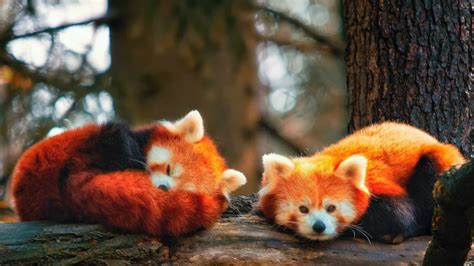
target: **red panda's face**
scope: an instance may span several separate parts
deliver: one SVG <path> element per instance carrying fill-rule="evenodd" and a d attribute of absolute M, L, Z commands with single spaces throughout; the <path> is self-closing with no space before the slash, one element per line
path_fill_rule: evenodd
<path fill-rule="evenodd" d="M 262 183 L 263 188 L 259 193 L 259 202 L 264 214 L 278 224 L 290 228 L 303 237 L 314 240 L 328 240 L 336 237 L 354 223 L 359 216 L 357 200 L 359 201 L 362 187 L 356 182 L 357 178 L 348 175 L 359 174 L 358 169 L 353 168 L 354 163 L 364 165 L 363 160 L 346 164 L 342 163 L 335 169 L 331 162 L 322 157 L 318 158 L 301 158 L 292 160 L 279 155 L 272 154 L 264 156 L 264 179 Z M 361 169 L 365 173 L 365 169 Z"/>
<path fill-rule="evenodd" d="M 246 182 L 245 176 L 240 172 L 230 169 L 226 169 L 224 160 L 217 150 L 212 140 L 204 135 L 203 123 L 200 115 L 197 111 L 193 111 L 182 119 L 174 123 L 168 122 L 163 122 L 155 128 L 154 134 L 148 147 L 146 155 L 147 165 L 151 173 L 151 180 L 153 185 L 164 190 L 183 190 L 210 193 L 222 193 L 226 194 L 238 188 Z"/>

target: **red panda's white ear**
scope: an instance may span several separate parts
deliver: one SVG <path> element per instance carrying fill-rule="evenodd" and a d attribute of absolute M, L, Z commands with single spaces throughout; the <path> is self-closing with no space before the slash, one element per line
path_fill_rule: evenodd
<path fill-rule="evenodd" d="M 183 137 L 187 141 L 191 143 L 197 142 L 201 140 L 204 135 L 204 131 L 203 120 L 200 114 L 197 110 L 192 110 L 194 111 L 189 112 L 186 116 L 179 120 L 173 123 L 164 123 L 165 126 L 171 131 Z"/>
<path fill-rule="evenodd" d="M 247 180 L 244 174 L 236 170 L 232 169 L 228 169 L 223 172 L 222 177 L 222 188 L 224 193 L 228 193 L 233 191 L 237 189 L 247 183 Z"/>
<path fill-rule="evenodd" d="M 264 171 L 263 175 L 265 180 L 264 181 L 264 185 L 272 183 L 276 178 L 281 177 L 285 178 L 290 176 L 293 172 L 295 167 L 294 163 L 288 158 L 284 156 L 276 154 L 267 154 L 262 157 Z"/>
<path fill-rule="evenodd" d="M 358 155 L 352 155 L 339 164 L 339 165 L 335 171 L 334 174 L 339 177 L 348 179 L 352 180 L 355 186 L 359 189 L 368 194 L 370 193 L 365 183 L 366 178 L 367 164 L 367 160 L 364 156 Z"/>

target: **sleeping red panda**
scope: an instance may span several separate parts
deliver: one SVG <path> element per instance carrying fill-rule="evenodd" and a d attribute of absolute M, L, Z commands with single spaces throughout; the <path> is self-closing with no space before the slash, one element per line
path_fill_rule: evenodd
<path fill-rule="evenodd" d="M 292 230 L 305 238 L 315 240 L 330 240 L 352 229 L 354 234 L 358 232 L 379 241 L 391 243 L 398 243 L 409 237 L 430 233 L 433 208 L 432 189 L 436 176 L 453 166 L 464 162 L 464 158 L 455 146 L 441 143 L 423 131 L 408 125 L 391 122 L 386 122 L 362 129 L 309 157 L 294 158 L 290 159 L 281 155 L 271 154 L 263 156 L 264 171 L 261 189 L 259 193 L 259 205 L 265 216 L 276 223 Z"/>
<path fill-rule="evenodd" d="M 204 135 L 203 121 L 198 111 L 192 111 L 182 119 L 173 123 L 165 121 L 133 130 L 122 124 L 112 123 L 101 125 L 89 125 L 48 138 L 33 146 L 22 155 L 15 168 L 12 181 L 12 189 L 16 210 L 22 221 L 43 220 L 51 220 L 61 222 L 75 222 L 100 223 L 134 232 L 142 232 L 158 236 L 178 236 L 196 229 L 209 227 L 216 221 L 227 206 L 227 194 L 246 183 L 246 178 L 241 172 L 226 168 L 225 162 L 210 138 Z"/>

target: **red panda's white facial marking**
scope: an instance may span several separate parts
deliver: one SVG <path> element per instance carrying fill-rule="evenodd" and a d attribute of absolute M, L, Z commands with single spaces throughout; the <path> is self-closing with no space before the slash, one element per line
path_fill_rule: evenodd
<path fill-rule="evenodd" d="M 325 209 L 318 209 L 316 210 L 312 210 L 299 222 L 298 227 L 298 233 L 305 237 L 309 239 L 318 240 L 324 240 L 328 239 L 333 238 L 337 235 L 336 228 L 337 230 L 337 219 L 326 211 Z"/>
<path fill-rule="evenodd" d="M 158 188 L 160 188 L 166 191 L 167 191 L 175 187 L 177 185 L 176 184 L 172 177 L 170 177 L 170 176 L 158 173 L 152 173 L 151 177 L 153 185 Z"/>
<path fill-rule="evenodd" d="M 356 212 L 351 202 L 349 201 L 343 201 L 339 202 L 325 197 L 322 202 L 318 204 L 315 204 L 308 199 L 297 202 L 293 202 L 289 200 L 282 200 L 277 206 L 275 221 L 277 224 L 284 225 L 293 229 L 303 237 L 314 240 L 326 240 L 334 238 L 345 229 L 346 226 L 352 222 L 355 217 Z"/>
<path fill-rule="evenodd" d="M 174 188 L 177 184 L 176 178 L 180 176 L 183 172 L 183 166 L 179 163 L 174 163 L 172 159 L 172 151 L 167 148 L 159 146 L 153 146 L 150 150 L 147 155 L 147 165 L 151 172 L 151 179 L 154 186 L 160 188 L 164 190 L 169 190 Z"/>
<path fill-rule="evenodd" d="M 154 186 L 167 190 L 172 189 L 181 185 L 178 177 L 182 175 L 184 171 L 183 165 L 173 158 L 173 146 L 166 147 L 154 145 L 148 152 L 147 157 L 147 163 L 148 167 L 151 171 L 151 178 Z M 203 119 L 198 111 L 191 111 L 183 118 L 175 122 L 163 121 L 161 123 L 166 129 L 180 136 L 188 143 L 195 143 L 203 139 L 204 135 Z M 184 184 L 182 189 L 193 191 L 197 190 L 195 184 Z"/>
<path fill-rule="evenodd" d="M 169 149 L 165 148 L 166 147 L 153 146 L 150 150 L 147 155 L 147 163 L 148 165 L 155 164 L 169 163 L 171 158 L 171 155 Z"/>
<path fill-rule="evenodd" d="M 354 205 L 349 201 L 344 201 L 339 204 L 338 204 L 337 208 L 342 216 L 343 216 L 345 221 L 350 223 L 351 222 L 356 218 L 356 210 Z"/>
<path fill-rule="evenodd" d="M 172 167 L 170 171 L 170 175 L 173 177 L 177 177 L 181 176 L 181 175 L 183 172 L 184 171 L 182 165 L 178 163 L 176 164 Z"/>
<path fill-rule="evenodd" d="M 334 238 L 344 231 L 358 217 L 355 200 L 358 191 L 368 192 L 365 182 L 365 176 L 367 161 L 363 156 L 352 156 L 335 167 L 331 165 L 331 158 L 296 158 L 292 160 L 280 155 L 272 155 L 264 159 L 264 179 L 263 186 L 259 193 L 260 203 L 266 215 L 274 220 L 278 224 L 292 229 L 297 233 L 306 238 L 316 240 L 326 240 Z"/>
<path fill-rule="evenodd" d="M 202 175 L 196 174 L 196 169 L 187 173 L 188 178 L 179 178 L 185 175 L 185 167 L 190 169 L 192 161 L 186 158 L 181 158 L 178 156 L 173 156 L 175 147 L 173 146 L 166 147 L 155 145 L 152 146 L 147 155 L 147 166 L 151 173 L 151 179 L 154 186 L 164 190 L 179 189 L 190 191 L 200 191 L 199 186 L 200 185 L 194 182 L 202 181 Z M 246 183 L 246 177 L 239 171 L 232 169 L 228 169 L 222 172 L 220 185 L 225 196 L 229 198 L 229 193 L 237 189 Z M 210 174 L 209 171 L 203 174 Z M 200 187 L 201 188 L 207 188 L 206 186 Z M 192 174 L 193 177 L 189 178 Z"/>
<path fill-rule="evenodd" d="M 222 161 L 213 159 L 220 156 L 217 150 L 209 140 L 205 138 L 204 133 L 203 119 L 198 111 L 192 111 L 184 117 L 175 122 L 161 121 L 161 128 L 166 130 L 165 135 L 168 134 L 167 138 L 161 139 L 157 137 L 156 144 L 150 147 L 147 156 L 147 165 L 151 172 L 151 179 L 154 186 L 160 187 L 165 190 L 174 189 L 193 191 L 197 191 L 209 193 L 219 190 L 228 197 L 228 194 L 246 183 L 246 178 L 241 172 L 231 169 L 218 169 L 226 164 Z M 196 164 L 201 164 L 201 167 L 196 167 Z"/>
<path fill-rule="evenodd" d="M 147 166 L 151 173 L 151 180 L 154 186 L 167 190 L 171 189 L 210 193 L 222 192 L 228 198 L 228 194 L 246 183 L 246 178 L 241 172 L 231 169 L 225 169 L 225 163 L 211 140 L 204 135 L 203 121 L 201 115 L 196 111 L 192 111 L 184 117 L 176 122 L 162 121 L 156 130 L 153 141 L 148 148 L 147 157 Z"/>

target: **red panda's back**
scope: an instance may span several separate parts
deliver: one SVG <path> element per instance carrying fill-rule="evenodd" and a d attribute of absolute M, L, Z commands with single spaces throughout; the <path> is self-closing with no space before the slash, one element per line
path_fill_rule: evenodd
<path fill-rule="evenodd" d="M 71 130 L 44 140 L 34 145 L 21 156 L 14 170 L 12 177 L 12 189 L 15 202 L 15 207 L 20 218 L 25 221 L 32 220 L 38 220 L 53 219 L 58 221 L 67 220 L 68 218 L 67 208 L 63 207 L 64 202 L 61 198 L 60 186 L 59 182 L 61 172 L 67 160 L 74 157 L 74 153 L 92 133 L 97 131 L 99 127 L 95 125 L 90 125 L 82 128 Z"/>
<path fill-rule="evenodd" d="M 394 181 L 399 184 L 404 184 L 415 168 L 418 162 L 422 156 L 427 156 L 434 160 L 437 165 L 438 172 L 442 172 L 454 164 L 463 162 L 464 158 L 460 153 L 455 146 L 438 142 L 435 138 L 423 131 L 414 127 L 402 123 L 386 122 L 362 129 L 323 150 L 322 153 L 343 159 L 355 154 L 359 154 L 364 156 L 369 159 L 368 172 L 368 177 L 375 177 L 384 176 L 384 172 L 391 171 L 390 176 L 395 179 Z"/>

